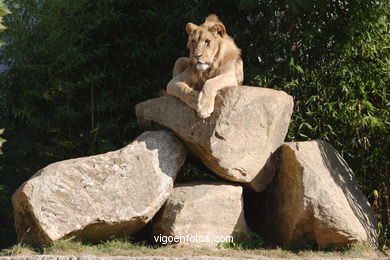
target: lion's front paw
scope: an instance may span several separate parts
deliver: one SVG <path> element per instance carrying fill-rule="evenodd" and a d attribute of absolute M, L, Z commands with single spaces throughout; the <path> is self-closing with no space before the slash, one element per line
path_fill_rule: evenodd
<path fill-rule="evenodd" d="M 204 119 L 209 117 L 212 113 L 214 110 L 214 98 L 206 95 L 202 92 L 200 92 L 198 100 L 198 104 L 197 111 L 199 117 Z"/>

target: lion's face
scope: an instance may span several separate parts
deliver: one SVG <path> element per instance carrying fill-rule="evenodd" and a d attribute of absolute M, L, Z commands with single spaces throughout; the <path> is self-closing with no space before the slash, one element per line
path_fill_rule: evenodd
<path fill-rule="evenodd" d="M 188 39 L 187 46 L 190 52 L 190 59 L 192 64 L 196 65 L 197 70 L 201 71 L 205 71 L 210 68 L 215 60 L 219 49 L 220 43 L 222 39 L 224 32 L 224 27 L 221 23 L 211 24 L 213 25 L 203 24 L 200 26 L 190 23 L 186 25 L 186 30 L 188 34 Z"/>

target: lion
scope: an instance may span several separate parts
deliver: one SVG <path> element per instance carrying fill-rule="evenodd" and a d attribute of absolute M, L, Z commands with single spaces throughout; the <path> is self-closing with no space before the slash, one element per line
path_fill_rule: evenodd
<path fill-rule="evenodd" d="M 236 45 L 231 37 L 227 35 L 225 27 L 215 14 L 211 14 L 206 18 L 204 23 L 198 26 L 192 23 L 186 24 L 186 31 L 188 35 L 187 47 L 189 50 L 189 57 L 181 57 L 176 60 L 173 71 L 173 77 L 167 86 L 167 94 L 178 98 L 196 111 L 199 117 L 204 119 L 209 117 L 214 111 L 215 98 L 219 90 L 228 87 L 238 86 L 242 84 L 243 80 L 243 62 L 241 58 L 241 51 Z"/>

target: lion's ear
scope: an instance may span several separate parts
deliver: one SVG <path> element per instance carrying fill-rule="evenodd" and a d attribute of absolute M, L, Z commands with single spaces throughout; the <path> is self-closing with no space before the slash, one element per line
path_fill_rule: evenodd
<path fill-rule="evenodd" d="M 220 35 L 222 38 L 226 34 L 226 30 L 224 25 L 221 23 L 215 23 L 210 29 L 211 31 L 216 33 Z"/>
<path fill-rule="evenodd" d="M 186 27 L 186 31 L 188 35 L 189 34 L 196 30 L 198 26 L 192 23 L 187 23 Z"/>
<path fill-rule="evenodd" d="M 205 23 L 211 23 L 211 22 L 215 23 L 220 22 L 219 19 L 216 14 L 210 14 L 207 18 L 206 16 Z"/>

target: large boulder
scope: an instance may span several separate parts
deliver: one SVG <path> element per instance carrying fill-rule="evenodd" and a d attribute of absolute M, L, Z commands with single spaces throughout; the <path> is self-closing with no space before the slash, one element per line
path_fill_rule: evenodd
<path fill-rule="evenodd" d="M 210 170 L 224 178 L 233 181 L 247 183 L 256 191 L 261 191 L 272 179 L 274 171 L 263 169 L 272 153 L 283 143 L 288 127 L 293 108 L 293 98 L 284 92 L 265 88 L 241 86 L 222 90 L 216 99 L 215 110 L 211 116 L 205 120 L 198 117 L 195 111 L 176 98 L 169 96 L 161 97 L 143 102 L 136 106 L 136 114 L 141 125 L 147 129 L 154 129 L 169 128 L 183 141 L 191 152 L 200 158 Z"/>
<path fill-rule="evenodd" d="M 165 202 L 172 190 L 176 175 L 185 160 L 186 152 L 184 145 L 171 133 L 167 131 L 146 132 L 139 136 L 134 142 L 119 150 L 99 155 L 63 161 L 51 164 L 38 172 L 15 192 L 12 199 L 14 209 L 15 223 L 19 241 L 30 244 L 37 245 L 49 243 L 62 238 L 75 238 L 95 241 L 109 238 L 113 236 L 130 234 L 138 230 L 149 221 Z"/>
<path fill-rule="evenodd" d="M 228 242 L 230 236 L 234 238 L 244 237 L 248 232 L 244 216 L 243 205 L 243 189 L 240 185 L 236 184 L 216 182 L 192 182 L 176 186 L 163 207 L 153 220 L 152 230 L 153 240 L 158 243 L 176 242 L 187 243 L 202 246 L 215 246 L 220 242 Z"/>
<path fill-rule="evenodd" d="M 359 188 L 353 172 L 337 151 L 328 142 L 316 140 L 312 141 L 287 143 L 281 147 L 279 164 L 277 173 L 272 183 L 263 194 L 258 209 L 258 214 L 262 215 L 258 220 L 258 230 L 260 235 L 267 239 L 284 245 L 301 246 L 310 241 L 314 241 L 322 248 L 331 246 L 342 247 L 354 242 L 367 241 L 375 247 L 377 243 L 378 232 L 376 219 L 368 201 Z"/>

